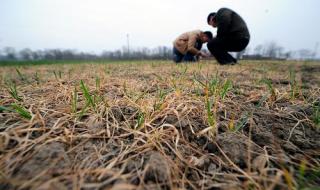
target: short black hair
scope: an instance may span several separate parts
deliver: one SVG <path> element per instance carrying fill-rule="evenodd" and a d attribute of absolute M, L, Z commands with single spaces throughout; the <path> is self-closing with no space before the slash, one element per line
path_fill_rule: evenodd
<path fill-rule="evenodd" d="M 213 38 L 213 34 L 209 31 L 205 31 L 204 34 L 209 38 L 207 39 L 212 40 Z"/>
<path fill-rule="evenodd" d="M 213 12 L 209 14 L 207 18 L 207 22 L 209 25 L 210 19 L 211 17 L 215 17 L 217 15 L 215 14 L 217 13 Z"/>

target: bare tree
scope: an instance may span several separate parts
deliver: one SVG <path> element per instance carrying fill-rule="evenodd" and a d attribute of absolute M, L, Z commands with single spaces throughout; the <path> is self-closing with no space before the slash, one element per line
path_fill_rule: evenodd
<path fill-rule="evenodd" d="M 19 53 L 22 59 L 25 60 L 32 60 L 33 58 L 33 52 L 28 48 L 24 48 L 26 49 L 21 50 Z"/>
<path fill-rule="evenodd" d="M 307 49 L 300 49 L 299 51 L 298 49 L 299 58 L 302 60 L 311 59 L 313 55 L 313 52 L 311 50 Z"/>
<path fill-rule="evenodd" d="M 254 50 L 254 54 L 257 55 L 262 55 L 263 45 L 257 45 Z"/>
<path fill-rule="evenodd" d="M 11 47 L 5 47 L 3 51 L 4 51 L 5 57 L 7 60 L 16 60 L 17 57 L 15 49 Z"/>
<path fill-rule="evenodd" d="M 312 54 L 312 59 L 316 59 L 318 49 L 319 45 L 319 43 L 318 41 L 315 45 L 314 50 Z"/>
<path fill-rule="evenodd" d="M 43 59 L 42 52 L 43 51 L 32 51 L 32 56 L 33 60 L 38 60 Z"/>
<path fill-rule="evenodd" d="M 2 49 L 0 49 L 0 60 L 4 60 L 5 58 L 4 53 Z"/>
<path fill-rule="evenodd" d="M 284 53 L 283 56 L 284 58 L 288 60 L 289 59 L 292 57 L 293 52 L 292 51 L 288 51 Z"/>
<path fill-rule="evenodd" d="M 265 57 L 274 58 L 276 57 L 277 49 L 277 44 L 274 42 L 269 42 L 271 43 L 267 43 L 264 48 L 264 55 Z"/>

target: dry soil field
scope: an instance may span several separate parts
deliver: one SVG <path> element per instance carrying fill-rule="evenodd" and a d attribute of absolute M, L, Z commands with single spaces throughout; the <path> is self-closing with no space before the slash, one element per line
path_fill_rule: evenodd
<path fill-rule="evenodd" d="M 220 66 L 213 62 L 176 65 L 168 61 L 138 61 L 134 62 L 66 64 L 31 66 L 0 66 L 0 189 L 111 189 L 115 190 L 126 189 L 226 189 L 317 189 L 320 183 L 320 63 L 310 62 L 297 62 L 243 61 L 240 65 L 230 66 Z"/>

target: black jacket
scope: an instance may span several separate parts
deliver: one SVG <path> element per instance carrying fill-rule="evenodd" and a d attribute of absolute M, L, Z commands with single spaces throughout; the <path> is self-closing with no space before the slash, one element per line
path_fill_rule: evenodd
<path fill-rule="evenodd" d="M 215 20 L 217 24 L 217 37 L 220 38 L 250 38 L 250 36 L 249 31 L 245 22 L 238 14 L 230 9 L 226 8 L 223 8 L 219 9 L 216 15 Z"/>

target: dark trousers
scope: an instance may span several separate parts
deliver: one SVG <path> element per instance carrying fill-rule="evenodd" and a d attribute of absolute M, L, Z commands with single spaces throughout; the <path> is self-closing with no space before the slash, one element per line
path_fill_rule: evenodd
<path fill-rule="evenodd" d="M 173 60 L 175 63 L 188 62 L 195 62 L 196 60 L 194 55 L 190 53 L 186 53 L 185 55 L 181 53 L 174 47 L 173 50 Z"/>
<path fill-rule="evenodd" d="M 230 64 L 237 63 L 237 60 L 231 55 L 227 52 L 239 52 L 245 49 L 247 46 L 249 42 L 249 38 L 222 38 L 224 39 L 218 38 L 213 38 L 207 45 L 208 49 L 211 53 L 217 60 L 220 64 Z"/>
<path fill-rule="evenodd" d="M 199 57 L 195 55 L 188 52 L 185 54 L 180 53 L 174 46 L 173 51 L 173 60 L 175 63 L 188 62 L 195 62 L 199 60 Z M 201 50 L 202 46 L 202 43 L 198 40 L 195 45 L 195 48 L 199 50 Z"/>

